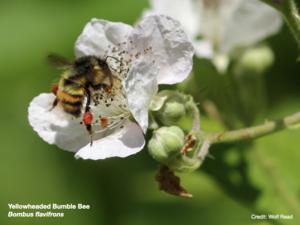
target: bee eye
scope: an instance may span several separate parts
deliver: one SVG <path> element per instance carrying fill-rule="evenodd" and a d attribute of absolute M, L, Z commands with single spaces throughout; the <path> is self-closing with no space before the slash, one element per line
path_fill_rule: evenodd
<path fill-rule="evenodd" d="M 105 63 L 102 65 L 100 66 L 104 69 L 107 69 L 108 67 L 109 66 Z"/>
<path fill-rule="evenodd" d="M 108 67 L 107 63 L 106 62 L 102 60 L 98 60 L 98 62 L 99 66 L 104 68 Z"/>

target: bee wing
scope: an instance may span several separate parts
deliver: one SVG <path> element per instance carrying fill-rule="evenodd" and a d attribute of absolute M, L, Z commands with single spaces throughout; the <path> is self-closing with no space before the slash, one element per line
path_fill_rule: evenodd
<path fill-rule="evenodd" d="M 72 66 L 72 62 L 71 62 L 67 59 L 64 57 L 54 53 L 50 53 L 52 54 L 49 54 L 47 58 L 48 62 L 50 62 L 50 64 L 58 68 L 64 69 L 66 68 L 70 68 L 68 67 Z"/>

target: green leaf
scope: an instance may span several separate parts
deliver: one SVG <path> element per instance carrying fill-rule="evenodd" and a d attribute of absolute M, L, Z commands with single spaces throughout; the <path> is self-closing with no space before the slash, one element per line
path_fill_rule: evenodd
<path fill-rule="evenodd" d="M 193 199 L 188 199 L 176 197 L 166 194 L 162 191 L 158 191 L 158 186 L 153 180 L 155 175 L 154 171 L 148 174 L 142 173 L 135 178 L 135 188 L 137 195 L 138 203 L 138 207 L 128 208 L 127 214 L 122 221 L 122 225 L 136 225 L 141 224 L 145 225 L 160 224 L 168 225 L 181 224 L 197 225 L 201 224 L 214 225 L 237 225 L 241 224 L 246 225 L 272 225 L 267 221 L 261 221 L 251 220 L 252 210 L 240 204 L 236 201 L 226 195 L 218 183 L 215 182 L 211 177 L 200 171 L 199 173 L 183 174 L 178 174 L 181 178 L 182 183 L 193 195 Z"/>
<path fill-rule="evenodd" d="M 256 202 L 256 208 L 263 211 L 267 211 L 272 213 L 287 214 L 294 214 L 294 220 L 280 220 L 282 224 L 300 224 L 300 203 L 299 194 L 300 186 L 299 173 L 300 169 L 299 158 L 300 160 L 299 143 L 300 131 L 294 131 L 286 130 L 286 131 L 269 136 L 256 141 L 252 150 L 248 152 L 249 169 L 249 174 L 254 185 L 260 189 L 262 193 Z"/>

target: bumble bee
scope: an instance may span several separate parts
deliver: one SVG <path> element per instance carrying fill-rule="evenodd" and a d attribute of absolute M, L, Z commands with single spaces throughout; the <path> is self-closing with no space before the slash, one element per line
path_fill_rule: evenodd
<path fill-rule="evenodd" d="M 94 56 L 86 56 L 78 58 L 73 62 L 71 62 L 64 58 L 55 54 L 50 54 L 47 59 L 57 67 L 65 69 L 57 85 L 52 86 L 52 91 L 56 96 L 52 106 L 52 109 L 58 105 L 60 105 L 65 112 L 77 118 L 81 116 L 83 107 L 84 107 L 84 113 L 82 116 L 82 121 L 90 135 L 92 135 L 92 125 L 93 115 L 90 111 L 91 97 L 91 89 L 96 90 L 103 89 L 109 93 L 112 87 L 114 79 L 116 79 L 106 61 L 107 57 L 104 59 Z M 84 101 L 86 97 L 86 102 Z"/>

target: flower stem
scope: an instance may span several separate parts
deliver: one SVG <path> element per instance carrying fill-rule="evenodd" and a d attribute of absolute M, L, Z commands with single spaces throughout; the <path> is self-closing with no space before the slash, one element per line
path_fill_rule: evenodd
<path fill-rule="evenodd" d="M 298 46 L 300 50 L 300 17 L 298 9 L 296 4 L 294 0 L 260 0 L 262 1 L 278 10 L 282 15 L 290 29 L 298 45 Z"/>
<path fill-rule="evenodd" d="M 297 113 L 287 116 L 281 119 L 272 121 L 268 121 L 263 124 L 247 128 L 237 130 L 221 132 L 211 133 L 206 133 L 204 139 L 209 141 L 211 144 L 224 143 L 233 142 L 252 139 L 267 135 L 284 129 L 289 127 L 300 123 L 300 112 L 297 112 Z"/>

